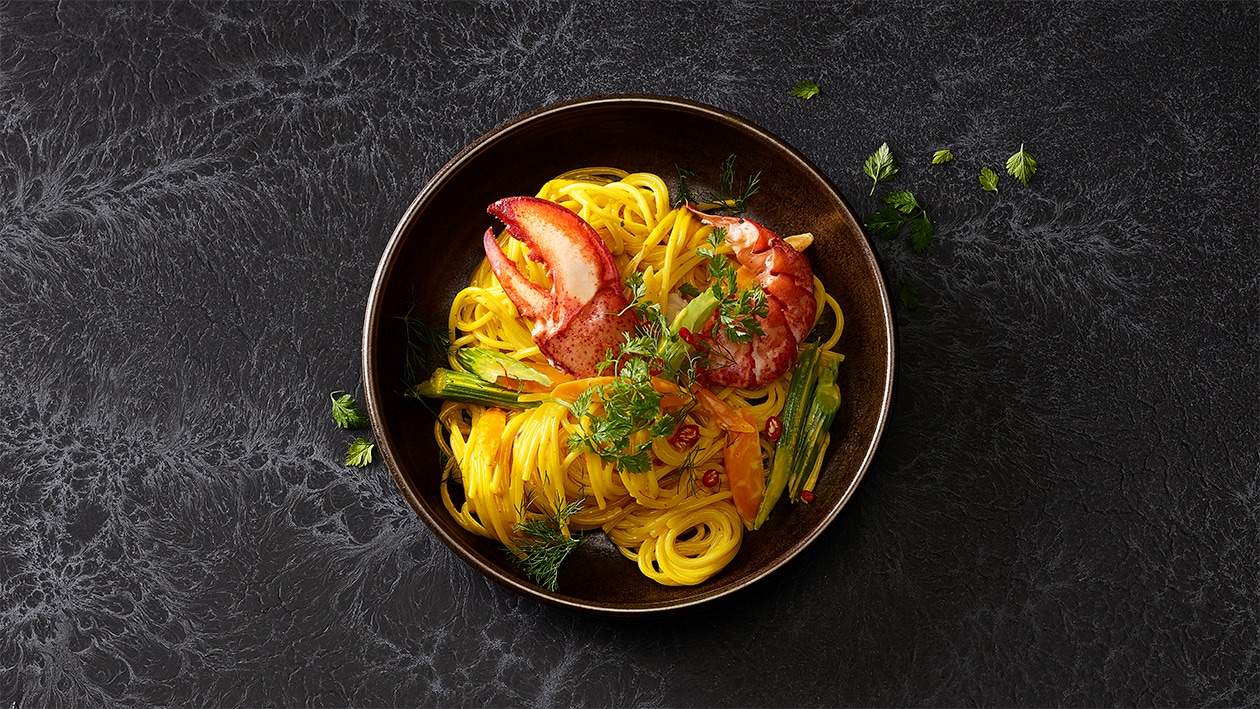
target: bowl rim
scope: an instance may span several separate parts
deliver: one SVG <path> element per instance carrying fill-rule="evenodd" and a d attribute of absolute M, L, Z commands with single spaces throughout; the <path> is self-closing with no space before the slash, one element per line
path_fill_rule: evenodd
<path fill-rule="evenodd" d="M 465 146 L 433 174 L 400 217 L 385 246 L 372 279 L 365 312 L 361 344 L 361 365 L 366 409 L 377 446 L 395 484 L 416 514 L 444 545 L 480 573 L 518 593 L 550 605 L 581 612 L 610 616 L 632 616 L 677 611 L 732 595 L 766 578 L 795 558 L 830 526 L 842 509 L 846 507 L 870 467 L 890 417 L 896 377 L 896 330 L 887 283 L 870 237 L 851 206 L 822 171 L 793 146 L 753 122 L 734 113 L 689 99 L 644 93 L 616 93 L 574 98 L 551 103 L 515 116 L 493 127 Z M 373 365 L 377 355 L 378 313 L 382 304 L 386 277 L 391 273 L 400 254 L 399 246 L 416 217 L 450 177 L 483 150 L 536 123 L 558 114 L 606 104 L 666 108 L 703 116 L 755 135 L 798 163 L 821 182 L 867 242 L 863 257 L 878 282 L 877 294 L 882 316 L 884 345 L 888 354 L 882 368 L 885 382 L 875 426 L 853 480 L 830 510 L 805 536 L 796 541 L 777 558 L 747 578 L 720 590 L 698 592 L 693 596 L 664 602 L 632 605 L 599 603 L 536 587 L 482 562 L 434 520 L 401 471 L 401 462 L 394 457 L 392 441 L 381 415 L 382 395 L 389 392 L 377 383 Z"/>

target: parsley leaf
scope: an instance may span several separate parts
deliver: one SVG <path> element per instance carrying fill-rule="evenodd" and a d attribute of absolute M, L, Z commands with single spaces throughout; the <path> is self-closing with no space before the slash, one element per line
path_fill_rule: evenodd
<path fill-rule="evenodd" d="M 1025 150 L 1023 142 L 1019 148 L 1021 149 L 1007 159 L 1006 168 L 1008 173 L 1026 185 L 1037 169 L 1037 161 Z"/>
<path fill-rule="evenodd" d="M 361 468 L 371 463 L 373 459 L 374 444 L 366 439 L 360 438 L 356 438 L 347 451 L 345 461 L 346 465 Z"/>
<path fill-rule="evenodd" d="M 869 156 L 866 160 L 863 167 L 865 174 L 873 179 L 873 183 L 870 195 L 872 195 L 876 186 L 881 182 L 889 181 L 898 171 L 893 154 L 885 141 L 877 151 Z"/>
<path fill-rule="evenodd" d="M 979 175 L 979 181 L 983 191 L 998 192 L 997 183 L 999 179 L 997 173 L 987 166 L 983 166 Z"/>
<path fill-rule="evenodd" d="M 907 308 L 912 310 L 917 308 L 919 304 L 919 292 L 917 286 L 912 284 L 903 282 L 900 288 L 899 296 L 903 304 Z"/>
<path fill-rule="evenodd" d="M 725 241 L 726 231 L 723 227 L 710 231 L 707 247 L 701 247 L 696 250 L 703 257 L 709 259 L 709 276 L 713 282 L 712 289 L 719 304 L 713 331 L 715 335 L 722 329 L 731 342 L 746 342 L 764 334 L 759 319 L 767 317 L 769 312 L 765 291 L 759 284 L 743 289 L 738 286 L 737 269 L 730 259 L 716 254 L 716 248 Z"/>
<path fill-rule="evenodd" d="M 948 149 L 936 150 L 932 156 L 931 163 L 932 165 L 943 164 L 949 162 L 953 159 L 952 151 Z"/>
<path fill-rule="evenodd" d="M 694 298 L 700 295 L 700 290 L 695 286 L 690 283 L 684 282 L 678 286 L 679 293 L 689 298 Z"/>
<path fill-rule="evenodd" d="M 909 215 L 922 209 L 912 192 L 908 191 L 897 191 L 889 194 L 883 198 L 884 202 L 898 211 L 903 214 Z"/>
<path fill-rule="evenodd" d="M 882 240 L 890 240 L 895 238 L 899 235 L 904 219 L 898 210 L 890 206 L 879 208 L 866 218 L 865 225 L 872 235 Z"/>
<path fill-rule="evenodd" d="M 935 228 L 927 214 L 925 206 L 919 203 L 913 193 L 907 190 L 890 193 L 883 198 L 885 205 L 868 216 L 864 224 L 871 234 L 882 240 L 891 240 L 897 238 L 908 223 L 912 248 L 919 254 L 926 251 L 934 236 Z"/>
<path fill-rule="evenodd" d="M 910 235 L 912 247 L 916 253 L 924 253 L 930 245 L 934 236 L 935 228 L 925 212 L 911 222 Z"/>
<path fill-rule="evenodd" d="M 360 429 L 368 427 L 370 423 L 369 419 L 359 406 L 356 400 L 348 393 L 338 391 L 329 394 L 332 401 L 331 416 L 338 426 L 344 429 Z"/>
<path fill-rule="evenodd" d="M 806 80 L 797 83 L 790 91 L 791 95 L 802 100 L 807 100 L 819 94 L 820 90 L 815 82 Z"/>

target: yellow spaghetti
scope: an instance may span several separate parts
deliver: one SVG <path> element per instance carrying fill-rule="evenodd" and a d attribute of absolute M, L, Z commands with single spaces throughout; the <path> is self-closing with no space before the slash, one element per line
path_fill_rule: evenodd
<path fill-rule="evenodd" d="M 510 552 L 523 557 L 533 540 L 521 531 L 532 520 L 550 520 L 558 537 L 565 540 L 585 530 L 600 530 L 649 578 L 667 586 L 699 584 L 715 575 L 737 555 L 745 530 L 724 470 L 725 431 L 715 415 L 704 406 L 686 407 L 687 391 L 662 394 L 697 435 L 693 445 L 677 446 L 665 435 L 650 439 L 647 430 L 630 434 L 635 443 L 650 443 L 650 470 L 631 473 L 570 442 L 585 426 L 569 408 L 576 396 L 608 379 L 574 381 L 550 365 L 532 339 L 530 329 L 484 259 L 469 283 L 453 300 L 448 321 L 451 352 L 466 347 L 489 348 L 550 375 L 552 385 L 525 392 L 521 398 L 535 405 L 522 411 L 446 400 L 441 408 L 434 432 L 447 460 L 440 494 L 450 514 L 465 530 L 501 542 Z M 605 241 L 623 280 L 640 272 L 643 286 L 641 295 L 671 318 L 687 301 L 683 293 L 709 288 L 707 260 L 701 251 L 713 229 L 684 208 L 671 209 L 668 188 L 659 176 L 608 168 L 588 168 L 567 173 L 547 182 L 536 195 L 571 209 L 588 222 Z M 712 392 L 730 407 L 751 417 L 758 431 L 782 411 L 791 371 L 761 389 L 749 390 L 721 387 Z M 523 275 L 545 287 L 550 283 L 544 265 L 529 259 L 527 246 L 500 233 L 498 242 Z M 841 335 L 844 320 L 838 304 L 814 278 L 815 323 L 828 308 L 835 313 L 836 328 L 818 348 L 832 350 Z M 775 452 L 774 443 L 761 434 L 761 465 L 768 471 Z M 813 241 L 809 234 L 786 239 L 798 251 Z M 821 455 L 805 487 L 812 491 Z M 452 353 L 452 369 L 465 369 Z M 721 245 L 716 253 L 731 253 L 730 245 Z"/>

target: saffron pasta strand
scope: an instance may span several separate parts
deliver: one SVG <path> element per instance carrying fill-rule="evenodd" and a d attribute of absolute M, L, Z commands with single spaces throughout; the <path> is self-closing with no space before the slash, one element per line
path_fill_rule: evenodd
<path fill-rule="evenodd" d="M 571 449 L 569 439 L 584 429 L 564 401 L 544 392 L 529 395 L 539 405 L 518 412 L 452 402 L 443 403 L 434 431 L 446 461 L 440 496 L 453 519 L 468 532 L 493 539 L 520 554 L 520 525 L 532 518 L 555 517 L 572 503 L 581 502 L 580 510 L 568 516 L 562 534 L 600 529 L 646 577 L 665 585 L 696 585 L 714 577 L 737 555 L 746 531 L 726 483 L 723 455 L 727 434 L 716 418 L 699 406 L 686 411 L 681 423 L 698 428 L 695 444 L 678 449 L 666 437 L 650 438 L 646 430 L 632 435 L 632 442 L 650 445 L 651 465 L 645 472 L 622 471 L 591 452 Z M 686 301 L 683 285 L 703 290 L 709 282 L 708 260 L 697 252 L 713 230 L 685 209 L 671 209 L 668 188 L 660 176 L 605 167 L 572 170 L 547 182 L 535 196 L 555 202 L 582 216 L 605 241 L 624 282 L 635 272 L 642 273 L 647 297 L 671 317 Z M 452 347 L 486 347 L 546 371 L 555 371 L 531 338 L 531 323 L 522 317 L 484 260 L 452 302 L 447 323 Z M 713 392 L 731 407 L 749 409 L 759 428 L 782 411 L 791 373 L 753 391 L 721 387 Z M 528 258 L 528 248 L 500 233 L 499 244 L 523 275 L 544 286 L 549 282 L 543 265 Z M 820 345 L 829 351 L 837 345 L 844 322 L 840 307 L 815 278 L 816 321 L 829 309 L 838 325 Z M 774 455 L 773 444 L 762 437 L 761 454 L 767 471 Z M 709 488 L 700 481 L 706 471 L 716 471 L 721 483 Z M 570 392 L 595 386 L 595 379 L 567 382 Z M 715 252 L 728 255 L 732 249 L 723 243 Z M 451 367 L 462 368 L 452 353 Z"/>

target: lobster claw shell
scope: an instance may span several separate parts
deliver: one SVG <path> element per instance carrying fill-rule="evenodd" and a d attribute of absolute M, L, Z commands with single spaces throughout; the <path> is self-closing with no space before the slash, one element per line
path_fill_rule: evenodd
<path fill-rule="evenodd" d="M 533 320 L 532 338 L 553 366 L 576 376 L 594 376 L 608 349 L 617 350 L 635 324 L 635 319 L 627 310 L 629 304 L 622 292 L 620 274 L 605 243 L 595 230 L 577 214 L 551 201 L 533 197 L 509 197 L 491 204 L 486 210 L 505 223 L 509 235 L 530 247 L 530 258 L 543 263 L 551 280 L 550 290 L 545 290 L 525 277 L 502 251 L 491 228 L 483 235 L 483 245 L 490 265 L 508 297 L 523 316 Z"/>

